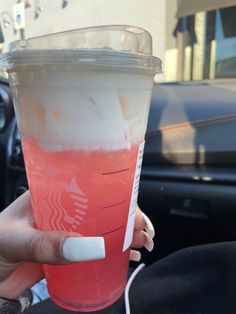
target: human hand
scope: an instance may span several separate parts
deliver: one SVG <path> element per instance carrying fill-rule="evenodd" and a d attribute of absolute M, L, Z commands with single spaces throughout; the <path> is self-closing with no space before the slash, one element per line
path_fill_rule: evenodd
<path fill-rule="evenodd" d="M 42 278 L 43 276 L 42 264 L 67 264 L 84 260 L 91 260 L 100 259 L 105 257 L 104 241 L 102 237 L 83 237 L 77 233 L 53 231 L 40 231 L 35 228 L 29 192 L 26 192 L 2 212 L 0 214 L 0 296 L 13 299 L 17 299 L 26 290 Z M 153 242 L 151 239 L 154 235 L 154 230 L 150 221 L 146 216 L 142 214 L 141 210 L 137 209 L 132 247 L 139 248 L 144 246 L 150 251 L 153 247 Z M 139 260 L 141 256 L 139 252 L 131 250 L 131 259 L 135 260 Z M 146 229 L 146 233 L 143 229 Z"/>
<path fill-rule="evenodd" d="M 135 219 L 134 228 L 133 239 L 131 247 L 134 248 L 140 248 L 144 247 L 150 252 L 154 249 L 154 244 L 153 239 L 155 235 L 155 231 L 152 223 L 145 213 L 143 213 L 139 207 L 137 207 Z M 135 250 L 131 250 L 130 255 L 130 259 L 134 261 L 139 261 L 141 258 L 141 254 L 139 251 Z"/>

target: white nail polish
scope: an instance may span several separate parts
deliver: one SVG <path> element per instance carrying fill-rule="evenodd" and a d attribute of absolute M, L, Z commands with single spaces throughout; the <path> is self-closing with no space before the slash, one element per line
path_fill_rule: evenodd
<path fill-rule="evenodd" d="M 142 212 L 142 214 L 146 223 L 146 227 L 145 229 L 148 234 L 151 238 L 154 238 L 155 234 L 154 226 L 153 225 L 151 221 L 148 217 L 147 215 Z"/>
<path fill-rule="evenodd" d="M 72 237 L 66 239 L 63 244 L 62 251 L 64 258 L 69 261 L 74 262 L 86 261 L 102 259 L 105 258 L 105 247 L 104 238 L 102 237 Z"/>
<path fill-rule="evenodd" d="M 146 241 L 144 247 L 150 252 L 152 251 L 154 247 L 154 243 L 152 239 L 151 239 L 147 233 L 145 233 L 146 239 Z"/>
<path fill-rule="evenodd" d="M 137 262 L 141 260 L 141 253 L 140 252 L 135 250 L 131 250 L 130 253 L 130 260 L 132 261 L 136 261 Z"/>

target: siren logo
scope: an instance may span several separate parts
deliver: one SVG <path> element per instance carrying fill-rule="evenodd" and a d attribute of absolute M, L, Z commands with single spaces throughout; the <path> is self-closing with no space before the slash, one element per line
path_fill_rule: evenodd
<path fill-rule="evenodd" d="M 58 163 L 58 158 L 52 159 L 53 154 L 43 154 L 40 148 L 29 138 L 28 141 L 24 140 L 23 143 L 24 154 L 28 181 L 30 188 L 32 202 L 36 224 L 39 229 L 46 230 L 57 230 L 64 231 L 79 232 L 79 227 L 84 220 L 86 216 L 88 205 L 88 199 L 86 195 L 79 185 L 78 180 L 74 176 L 73 168 L 67 167 L 63 170 L 61 163 Z"/>
<path fill-rule="evenodd" d="M 64 212 L 64 221 L 65 221 L 71 224 L 71 226 L 72 226 L 70 231 L 75 231 L 80 224 L 84 219 L 86 213 L 87 205 L 88 201 L 85 195 L 79 187 L 77 183 L 75 178 L 73 178 L 69 184 L 65 183 L 62 184 L 65 189 L 69 194 L 72 200 L 73 200 L 74 208 L 74 215 L 72 218 L 65 209 Z"/>
<path fill-rule="evenodd" d="M 78 228 L 83 221 L 86 215 L 86 210 L 88 206 L 88 200 L 84 192 L 80 188 L 75 178 L 72 178 L 70 182 L 67 183 L 63 182 L 50 182 L 46 188 L 46 184 L 42 187 L 45 192 L 37 197 L 33 205 L 35 210 L 35 217 L 39 228 L 46 229 L 54 230 L 69 231 L 74 232 L 79 230 Z"/>

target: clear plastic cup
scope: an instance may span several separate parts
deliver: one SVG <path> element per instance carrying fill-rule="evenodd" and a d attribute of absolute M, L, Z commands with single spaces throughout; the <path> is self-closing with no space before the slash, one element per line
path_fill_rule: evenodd
<path fill-rule="evenodd" d="M 106 257 L 101 260 L 77 263 L 64 266 L 43 265 L 51 298 L 59 305 L 69 310 L 82 311 L 93 311 L 101 309 L 115 302 L 121 295 L 125 288 L 133 230 L 144 142 L 154 75 L 161 71 L 161 60 L 152 56 L 152 42 L 150 34 L 142 29 L 129 26 L 104 26 L 100 27 L 75 30 L 11 43 L 10 52 L 1 57 L 1 67 L 8 71 L 14 99 L 14 103 L 18 126 L 21 134 L 26 168 L 36 225 L 40 230 L 57 230 L 77 232 L 85 236 L 103 236 L 105 241 Z"/>

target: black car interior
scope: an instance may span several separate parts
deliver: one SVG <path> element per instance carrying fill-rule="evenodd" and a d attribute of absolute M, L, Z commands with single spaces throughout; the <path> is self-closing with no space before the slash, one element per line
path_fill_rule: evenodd
<path fill-rule="evenodd" d="M 236 240 L 236 95 L 235 80 L 229 80 L 210 81 L 154 84 L 154 86 L 147 131 L 142 173 L 140 185 L 139 205 L 148 215 L 154 224 L 156 230 L 155 247 L 152 253 L 143 252 L 144 261 L 149 264 L 181 248 L 200 244 Z M 14 114 L 12 97 L 7 79 L 1 79 L 0 86 L 0 210 L 4 208 L 27 189 L 27 183 L 19 134 Z"/>

